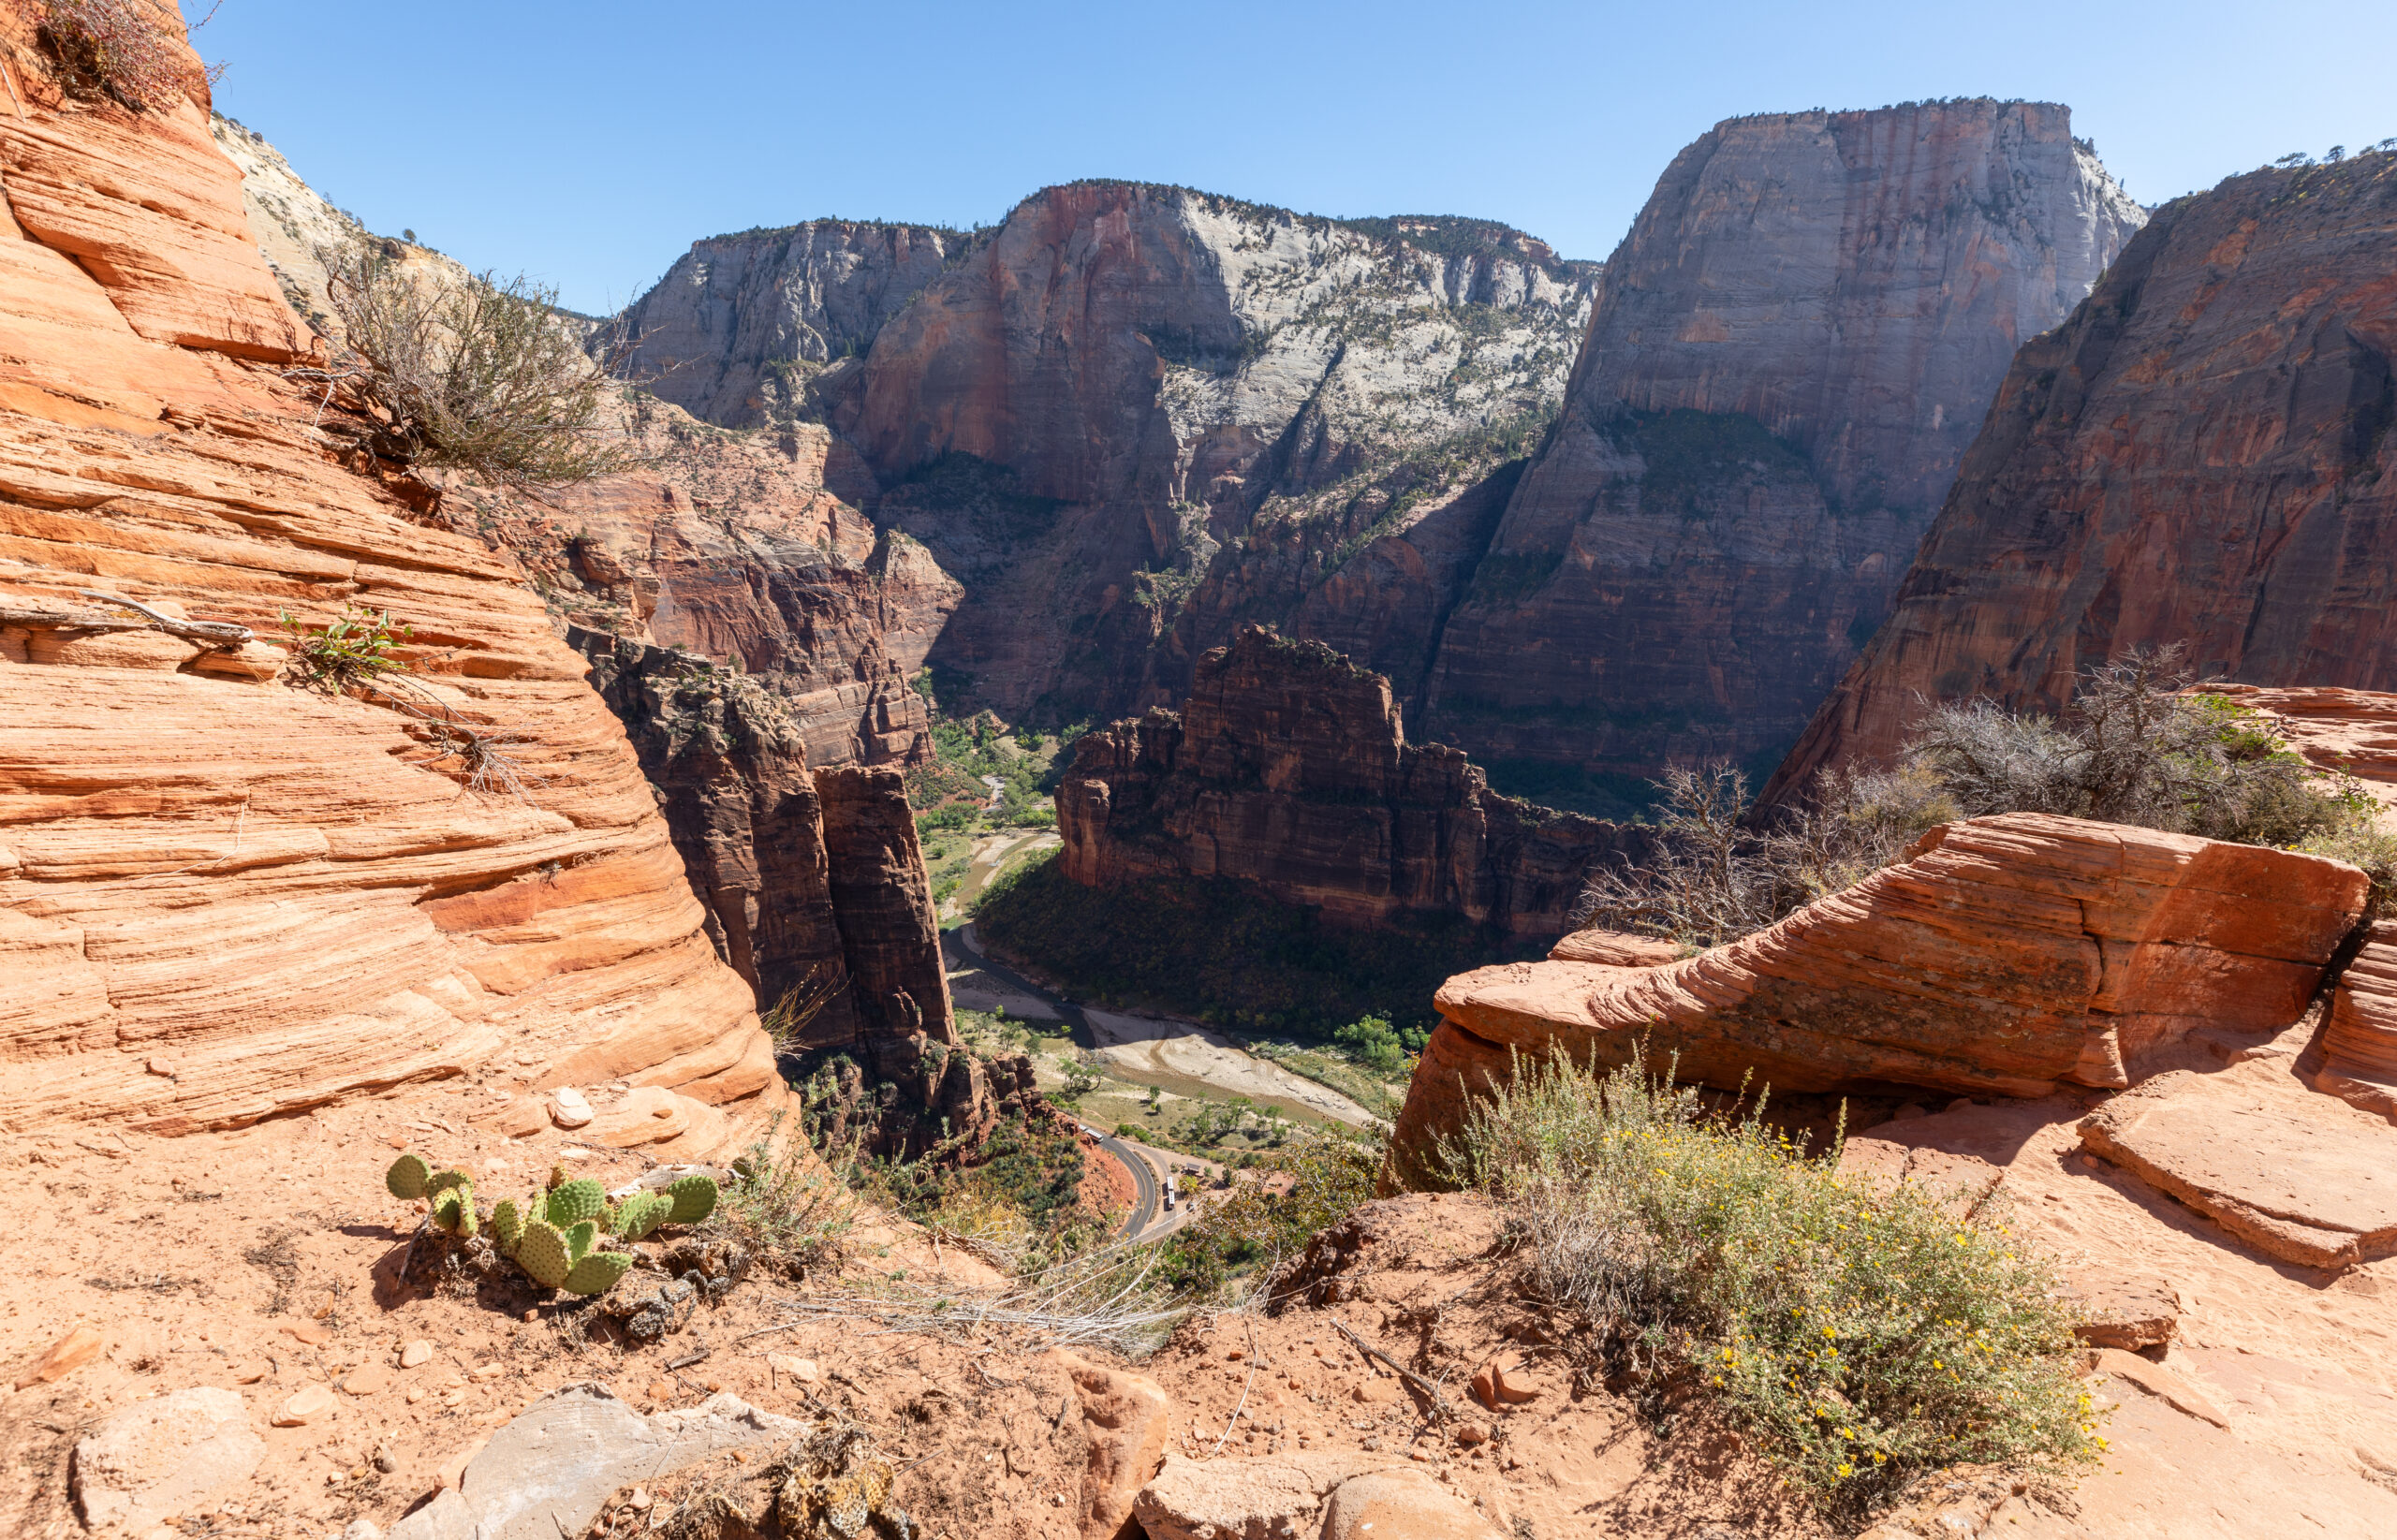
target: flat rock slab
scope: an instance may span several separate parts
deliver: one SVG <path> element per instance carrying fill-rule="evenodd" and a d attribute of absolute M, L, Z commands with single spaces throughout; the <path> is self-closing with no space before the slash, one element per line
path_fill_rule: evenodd
<path fill-rule="evenodd" d="M 2166 1192 L 2270 1255 L 2313 1267 L 2337 1269 L 2397 1254 L 2397 1131 L 2325 1096 L 2178 1071 L 2110 1101 L 2081 1122 L 2082 1147 Z"/>
<path fill-rule="evenodd" d="M 1320 1450 L 1261 1458 L 1224 1458 L 1200 1460 L 1169 1456 L 1154 1478 L 1137 1494 L 1132 1512 L 1149 1540 L 1288 1540 L 1321 1533 L 1324 1501 L 1351 1478 L 1407 1465 L 1404 1458 L 1343 1450 Z"/>
<path fill-rule="evenodd" d="M 499 1430 L 466 1466 L 459 1484 L 391 1527 L 387 1540 L 555 1540 L 559 1534 L 581 1534 L 607 1498 L 620 1488 L 659 1478 L 711 1454 L 787 1439 L 806 1427 L 797 1420 L 761 1412 L 726 1392 L 695 1408 L 642 1416 L 597 1383 L 580 1383 L 554 1389 Z"/>
<path fill-rule="evenodd" d="M 120 1410 L 75 1446 L 71 1489 L 86 1526 L 94 1530 L 144 1532 L 227 1485 L 245 1480 L 259 1465 L 265 1454 L 265 1441 L 253 1430 L 240 1394 L 221 1388 L 193 1387 Z"/>

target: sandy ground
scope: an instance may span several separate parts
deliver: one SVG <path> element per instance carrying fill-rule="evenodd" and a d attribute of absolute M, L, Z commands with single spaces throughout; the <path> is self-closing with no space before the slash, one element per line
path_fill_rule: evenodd
<path fill-rule="evenodd" d="M 1230 1095 L 1246 1096 L 1262 1105 L 1295 1104 L 1351 1126 L 1361 1127 L 1373 1122 L 1371 1114 L 1347 1098 L 1314 1081 L 1253 1056 L 1225 1037 L 1190 1023 L 1082 1007 L 1099 1043 L 1096 1053 L 1125 1078 L 1138 1082 L 1166 1075 L 1198 1082 Z"/>

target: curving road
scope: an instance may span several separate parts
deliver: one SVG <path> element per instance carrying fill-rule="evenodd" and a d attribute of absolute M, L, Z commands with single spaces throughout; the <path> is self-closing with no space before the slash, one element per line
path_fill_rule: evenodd
<path fill-rule="evenodd" d="M 1128 1240 L 1139 1240 L 1159 1213 L 1160 1188 L 1150 1164 L 1120 1140 L 1087 1125 L 1078 1125 L 1130 1171 L 1136 1182 L 1138 1196 L 1134 1210 L 1124 1228 L 1123 1237 Z"/>
<path fill-rule="evenodd" d="M 1118 1138 L 1079 1122 L 1078 1126 L 1127 1169 L 1135 1181 L 1138 1196 L 1134 1210 L 1124 1229 L 1124 1239 L 1136 1240 L 1154 1224 L 1160 1210 L 1161 1188 L 1151 1164 Z M 1079 1005 L 1044 989 L 972 946 L 966 946 L 978 966 L 1011 988 L 1049 1005 L 1068 1026 L 1092 1035 L 1092 1027 Z"/>

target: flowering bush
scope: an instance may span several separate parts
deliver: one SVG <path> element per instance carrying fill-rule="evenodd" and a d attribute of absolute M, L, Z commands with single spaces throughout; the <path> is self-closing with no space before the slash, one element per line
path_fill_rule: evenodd
<path fill-rule="evenodd" d="M 1698 1095 L 1634 1063 L 1602 1075 L 1557 1059 L 1478 1106 L 1448 1155 L 1456 1173 L 1502 1203 L 1549 1296 L 1584 1311 L 1631 1369 L 1657 1377 L 1694 1372 L 1801 1483 L 1839 1508 L 1861 1508 L 1930 1467 L 2091 1457 L 2102 1446 L 2090 1400 L 2076 1380 L 2072 1324 L 2049 1265 L 2021 1247 L 1985 1204 L 1976 1212 L 1962 1195 L 1842 1176 L 1836 1150 L 1812 1158 L 1752 1112 L 1728 1120 L 1708 1115 Z"/>

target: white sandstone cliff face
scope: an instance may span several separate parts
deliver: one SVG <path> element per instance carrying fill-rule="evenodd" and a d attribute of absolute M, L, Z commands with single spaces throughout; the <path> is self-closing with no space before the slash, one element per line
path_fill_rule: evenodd
<path fill-rule="evenodd" d="M 1729 120 L 1677 155 L 1609 268 L 1560 425 L 1517 485 L 1474 579 L 1440 637 L 1420 714 L 1430 733 L 1489 760 L 1539 759 L 1640 783 L 1664 764 L 1728 756 L 1767 770 L 1873 631 L 2021 342 L 2061 322 L 2145 217 L 2073 137 L 2064 107 L 1979 100 Z"/>
<path fill-rule="evenodd" d="M 864 353 L 883 326 L 972 244 L 970 235 L 931 227 L 818 219 L 785 228 L 700 240 L 624 315 L 633 347 L 626 367 L 654 393 L 703 419 L 732 427 L 756 427 L 792 406 L 804 381 L 829 364 Z"/>

